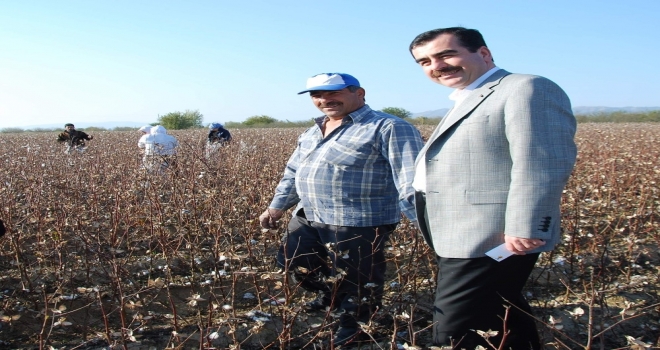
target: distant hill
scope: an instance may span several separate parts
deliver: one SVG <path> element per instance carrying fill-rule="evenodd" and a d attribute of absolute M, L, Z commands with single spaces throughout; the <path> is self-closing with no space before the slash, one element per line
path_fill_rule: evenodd
<path fill-rule="evenodd" d="M 573 108 L 574 114 L 587 116 L 605 114 L 616 112 L 638 113 L 642 113 L 659 110 L 660 112 L 660 107 L 615 107 L 593 106 L 578 106 Z M 77 129 L 84 129 L 90 127 L 98 127 L 108 129 L 112 129 L 116 127 L 131 127 L 138 128 L 143 125 L 150 124 L 145 122 L 125 121 L 110 121 L 108 122 L 74 122 Z M 443 118 L 449 110 L 447 107 L 442 109 L 432 110 L 416 113 L 412 113 L 412 117 Z M 33 129 L 55 129 L 65 128 L 63 123 L 51 124 L 29 125 L 18 128 L 26 130 Z M 2 128 L 0 123 L 0 129 Z"/>
<path fill-rule="evenodd" d="M 600 114 L 617 112 L 638 113 L 643 113 L 651 111 L 660 110 L 660 107 L 606 107 L 598 106 L 594 107 L 586 106 L 579 106 L 573 108 L 574 114 L 579 115 L 593 115 Z"/>
<path fill-rule="evenodd" d="M 660 107 L 609 107 L 597 106 L 593 107 L 589 106 L 579 106 L 573 108 L 573 113 L 576 115 L 596 115 L 600 114 L 617 112 L 638 113 L 642 113 L 651 111 L 660 110 Z M 413 117 L 421 117 L 421 116 L 430 118 L 443 117 L 445 116 L 449 109 L 447 108 L 440 109 L 434 110 L 417 113 L 412 114 Z"/>

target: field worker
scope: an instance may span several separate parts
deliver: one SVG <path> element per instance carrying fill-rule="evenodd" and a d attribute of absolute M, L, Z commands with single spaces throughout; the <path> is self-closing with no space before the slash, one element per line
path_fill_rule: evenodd
<path fill-rule="evenodd" d="M 141 127 L 137 130 L 141 133 L 141 138 L 149 134 L 152 127 L 153 126 L 147 125 L 145 125 Z"/>
<path fill-rule="evenodd" d="M 178 142 L 174 136 L 168 134 L 165 128 L 160 125 L 150 127 L 149 134 L 143 136 L 144 140 L 141 138 L 138 144 L 139 147 L 144 149 L 143 168 L 149 172 L 161 174 L 168 168 L 175 165 L 175 160 L 176 150 L 178 146 Z"/>
<path fill-rule="evenodd" d="M 210 158 L 210 156 L 217 152 L 218 149 L 224 145 L 230 142 L 232 138 L 230 132 L 226 129 L 225 129 L 221 123 L 211 123 L 209 126 L 209 131 L 207 139 L 206 150 L 206 159 Z"/>
<path fill-rule="evenodd" d="M 146 147 L 146 141 L 150 133 L 152 126 L 148 125 L 146 125 L 141 127 L 137 130 L 140 132 L 141 136 L 139 140 L 138 141 L 138 146 L 140 150 L 143 155 L 143 167 L 145 166 L 144 161 L 144 154 Z"/>
<path fill-rule="evenodd" d="M 455 104 L 438 126 L 418 156 L 414 184 L 416 191 L 416 208 L 422 233 L 437 255 L 438 277 L 434 306 L 433 341 L 435 345 L 471 349 L 477 347 L 494 348 L 475 331 L 497 331 L 498 335 L 487 340 L 496 347 L 510 349 L 542 349 L 533 317 L 526 315 L 532 311 L 522 294 L 522 290 L 541 252 L 551 251 L 560 240 L 560 201 L 562 192 L 576 161 L 576 146 L 574 142 L 576 123 L 569 99 L 563 90 L 550 80 L 539 76 L 510 73 L 495 66 L 492 54 L 478 30 L 455 27 L 432 30 L 418 35 L 409 46 L 410 52 L 425 74 L 435 83 L 455 89 L 449 96 Z M 506 304 L 511 305 L 506 321 L 506 343 L 502 344 Z M 494 254 L 488 252 L 497 247 Z"/>
<path fill-rule="evenodd" d="M 412 222 L 416 221 L 414 209 L 414 191 L 411 185 L 414 169 L 414 160 L 423 144 L 420 134 L 414 126 L 400 118 L 371 109 L 365 102 L 365 90 L 354 76 L 342 73 L 322 73 L 309 78 L 305 89 L 298 94 L 309 93 L 312 102 L 324 115 L 315 119 L 316 124 L 299 136 L 297 148 L 290 157 L 271 203 L 259 218 L 262 228 L 274 228 L 286 209 L 296 206 L 277 260 L 303 288 L 318 293 L 317 299 L 306 304 L 308 310 L 338 309 L 340 316 L 339 328 L 331 341 L 336 346 L 370 339 L 360 328 L 358 322 L 368 323 L 372 315 L 381 303 L 386 266 L 383 248 L 388 237 L 400 221 L 402 211 Z"/>
<path fill-rule="evenodd" d="M 58 135 L 57 140 L 60 143 L 66 143 L 65 152 L 67 154 L 71 154 L 72 151 L 77 151 L 81 153 L 85 151 L 86 147 L 86 141 L 92 140 L 93 136 L 89 135 L 84 132 L 76 130 L 74 124 L 67 123 L 63 132 Z"/>

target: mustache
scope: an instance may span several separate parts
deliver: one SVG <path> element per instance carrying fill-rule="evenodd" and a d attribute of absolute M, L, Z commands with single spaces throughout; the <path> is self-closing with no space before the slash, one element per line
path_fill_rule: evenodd
<path fill-rule="evenodd" d="M 324 103 L 321 107 L 323 108 L 328 107 L 332 108 L 330 107 L 335 107 L 340 106 L 343 104 L 339 102 L 330 102 L 325 104 Z"/>
<path fill-rule="evenodd" d="M 432 71 L 432 73 L 431 73 L 433 77 L 438 77 L 442 76 L 442 75 L 456 70 L 460 68 L 459 67 L 453 66 L 449 66 L 441 69 Z"/>

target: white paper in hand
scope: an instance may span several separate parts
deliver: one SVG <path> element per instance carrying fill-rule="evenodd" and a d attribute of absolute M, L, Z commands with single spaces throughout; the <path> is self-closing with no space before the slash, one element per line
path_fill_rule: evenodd
<path fill-rule="evenodd" d="M 504 243 L 490 250 L 485 253 L 487 255 L 498 262 L 503 260 L 512 255 L 513 255 L 513 253 L 506 249 L 506 244 Z"/>

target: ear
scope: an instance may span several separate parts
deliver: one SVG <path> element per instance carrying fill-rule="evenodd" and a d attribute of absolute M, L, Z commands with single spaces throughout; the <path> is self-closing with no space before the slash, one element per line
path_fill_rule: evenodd
<path fill-rule="evenodd" d="M 360 87 L 356 92 L 357 93 L 359 97 L 364 98 L 366 96 L 366 92 L 364 88 Z"/>
<path fill-rule="evenodd" d="M 492 55 L 490 51 L 486 46 L 483 46 L 479 48 L 477 52 L 480 54 L 486 63 L 491 64 L 493 61 Z"/>

